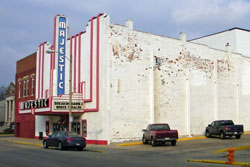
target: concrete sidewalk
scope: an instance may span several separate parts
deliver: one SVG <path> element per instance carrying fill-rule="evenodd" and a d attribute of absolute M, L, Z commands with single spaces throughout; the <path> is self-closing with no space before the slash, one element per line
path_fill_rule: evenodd
<path fill-rule="evenodd" d="M 0 141 L 13 142 L 11 143 L 22 144 L 27 145 L 38 146 L 42 147 L 42 140 L 28 138 L 14 137 L 14 135 L 10 135 L 2 134 L 4 135 L 0 135 Z M 127 146 L 137 145 L 141 145 L 143 143 L 140 141 L 133 141 L 135 142 L 129 141 L 131 142 L 114 143 L 108 146 L 114 147 Z M 178 142 L 190 140 L 195 140 L 206 139 L 206 137 L 204 136 L 194 136 L 192 137 L 180 137 L 178 140 Z M 250 132 L 245 132 L 244 135 L 249 135 L 250 133 Z M 97 145 L 100 146 L 105 146 L 103 145 Z M 90 145 L 94 145 L 92 144 L 87 144 Z"/>
<path fill-rule="evenodd" d="M 28 145 L 37 146 L 41 146 L 42 148 L 42 140 L 33 139 L 27 138 L 16 137 L 8 135 L 0 135 L 0 141 L 3 141 L 12 143 L 21 144 Z"/>

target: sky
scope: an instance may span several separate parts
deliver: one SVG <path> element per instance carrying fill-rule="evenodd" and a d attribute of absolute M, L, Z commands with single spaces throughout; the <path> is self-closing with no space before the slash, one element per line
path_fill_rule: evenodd
<path fill-rule="evenodd" d="M 71 36 L 81 31 L 85 31 L 85 27 L 91 17 L 95 16 L 100 13 L 106 13 L 110 15 L 111 23 L 124 25 L 126 20 L 130 19 L 134 21 L 134 29 L 154 34 L 161 35 L 173 38 L 179 38 L 179 33 L 184 31 L 187 35 L 187 39 L 191 39 L 215 33 L 235 27 L 250 29 L 250 0 L 126 0 L 122 1 L 116 0 L 0 0 L 0 45 L 0 86 L 7 86 L 13 81 L 15 81 L 16 63 L 19 60 L 35 52 L 41 42 L 48 41 L 52 44 L 53 36 L 53 18 L 58 14 L 63 14 L 68 17 Z"/>

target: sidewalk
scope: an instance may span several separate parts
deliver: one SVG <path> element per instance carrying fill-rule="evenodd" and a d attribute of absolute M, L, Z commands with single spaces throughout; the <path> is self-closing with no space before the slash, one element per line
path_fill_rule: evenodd
<path fill-rule="evenodd" d="M 42 147 L 42 140 L 28 138 L 14 137 L 14 135 L 6 135 L 2 134 L 4 135 L 0 135 L 0 141 L 12 142 L 12 143 L 28 145 L 38 146 Z M 132 142 L 132 141 L 130 142 L 117 143 L 113 143 L 109 146 L 116 146 L 114 147 L 124 146 L 139 145 L 143 143 L 140 141 Z M 206 137 L 204 136 L 195 136 L 191 137 L 181 137 L 177 140 L 180 142 L 181 141 L 191 140 L 195 140 L 206 139 Z M 250 132 L 246 132 L 243 134 L 248 135 L 250 134 Z M 90 145 L 94 145 L 92 144 L 87 144 Z M 100 146 L 104 146 L 102 145 L 97 145 Z"/>

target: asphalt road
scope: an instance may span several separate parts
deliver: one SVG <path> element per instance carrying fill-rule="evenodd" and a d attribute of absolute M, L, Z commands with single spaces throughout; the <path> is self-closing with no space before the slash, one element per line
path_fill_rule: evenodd
<path fill-rule="evenodd" d="M 146 145 L 124 146 L 123 147 L 115 145 L 111 146 L 101 146 L 89 145 L 84 151 L 70 150 L 59 151 L 55 148 L 44 149 L 39 147 L 16 144 L 4 141 L 0 141 L 0 167 L 23 167 L 21 166 L 30 167 L 72 167 L 76 166 L 93 167 L 149 167 L 153 166 L 158 167 L 164 166 L 165 167 L 200 167 L 227 166 L 220 164 L 209 164 L 188 162 L 187 159 L 205 159 L 227 161 L 226 153 L 214 154 L 213 152 L 219 149 L 230 148 L 228 147 L 250 146 L 250 135 L 244 135 L 241 139 L 237 140 L 233 138 L 231 139 L 221 140 L 217 138 L 194 140 L 178 142 L 176 147 L 168 145 L 152 147 L 150 144 Z M 243 150 L 241 151 L 237 151 L 235 155 L 235 161 L 246 162 L 250 163 L 250 150 Z"/>

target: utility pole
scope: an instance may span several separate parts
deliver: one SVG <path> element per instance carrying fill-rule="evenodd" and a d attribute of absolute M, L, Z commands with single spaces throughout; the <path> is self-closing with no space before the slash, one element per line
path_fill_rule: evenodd
<path fill-rule="evenodd" d="M 72 54 L 70 54 L 70 74 L 69 78 L 70 76 L 69 83 L 69 127 L 68 125 L 69 129 L 69 131 L 70 133 L 72 129 L 71 125 L 72 119 Z"/>

